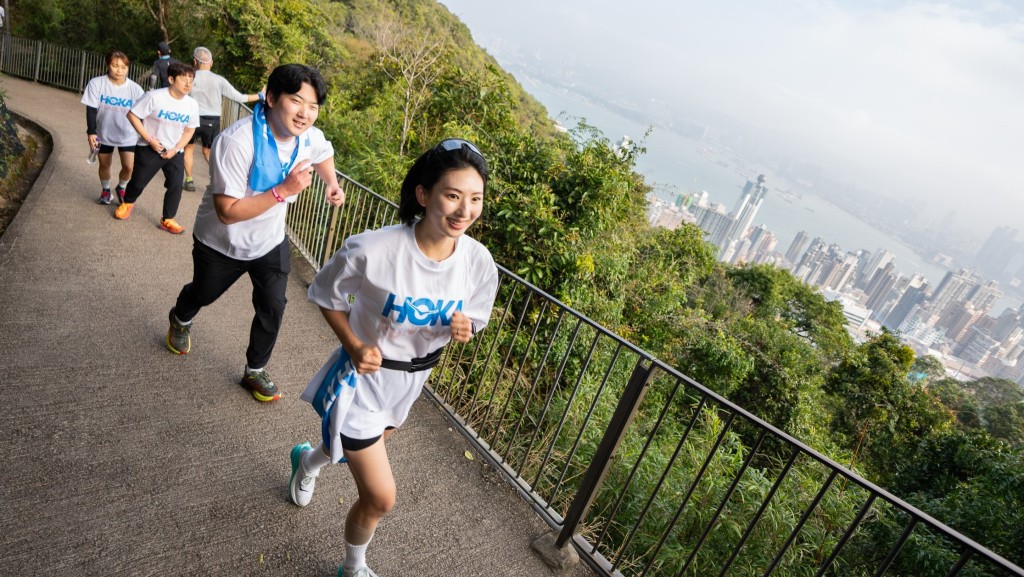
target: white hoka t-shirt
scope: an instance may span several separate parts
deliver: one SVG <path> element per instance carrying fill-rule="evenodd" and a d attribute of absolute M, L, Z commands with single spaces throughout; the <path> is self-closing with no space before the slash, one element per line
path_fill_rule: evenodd
<path fill-rule="evenodd" d="M 324 308 L 348 312 L 350 326 L 359 339 L 368 344 L 376 345 L 386 359 L 406 361 L 425 356 L 448 343 L 451 338 L 450 320 L 455 311 L 460 311 L 471 319 L 477 329 L 482 329 L 488 322 L 498 286 L 497 268 L 487 248 L 471 237 L 461 236 L 452 255 L 440 263 L 430 259 L 419 250 L 412 226 L 394 225 L 348 237 L 341 248 L 316 276 L 308 291 L 308 299 Z M 382 433 L 385 427 L 402 425 L 431 371 L 408 372 L 383 369 L 374 373 L 360 375 L 352 405 L 341 428 L 341 433 L 355 439 L 371 438 Z M 310 403 L 319 383 L 313 382 L 303 394 L 302 399 Z"/>
<path fill-rule="evenodd" d="M 179 100 L 170 95 L 168 87 L 147 92 L 140 97 L 130 111 L 141 119 L 143 124 L 150 136 L 157 139 L 163 147 L 170 150 L 176 147 L 182 135 L 187 128 L 195 128 L 199 126 L 198 104 L 188 94 Z M 149 146 L 138 134 L 136 143 L 141 146 Z"/>
<path fill-rule="evenodd" d="M 87 106 L 97 109 L 96 132 L 100 144 L 117 147 L 126 147 L 135 146 L 139 136 L 127 119 L 127 113 L 144 94 L 143 88 L 133 81 L 127 78 L 120 86 L 113 83 L 107 74 L 90 79 L 80 101 Z"/>
<path fill-rule="evenodd" d="M 238 120 L 216 137 L 211 149 L 210 160 L 211 182 L 197 211 L 194 234 L 202 243 L 227 256 L 240 260 L 253 260 L 265 255 L 285 240 L 286 205 L 297 200 L 298 195 L 288 197 L 286 203 L 279 203 L 253 219 L 226 225 L 219 220 L 213 201 L 213 194 L 221 194 L 240 199 L 270 192 L 253 190 L 247 186 L 254 155 L 252 117 Z M 319 128 L 311 127 L 297 138 L 291 138 L 284 142 L 277 142 L 278 154 L 283 165 L 291 161 L 296 144 L 299 148 L 292 167 L 308 159 L 315 165 L 334 157 L 333 147 Z"/>

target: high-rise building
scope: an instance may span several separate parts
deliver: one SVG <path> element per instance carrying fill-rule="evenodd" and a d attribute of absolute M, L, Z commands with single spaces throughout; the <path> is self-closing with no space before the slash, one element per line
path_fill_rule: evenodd
<path fill-rule="evenodd" d="M 995 354 L 999 347 L 999 343 L 979 329 L 970 329 L 965 336 L 954 350 L 954 354 L 961 359 L 969 363 L 976 365 L 981 365 L 990 357 L 988 356 Z"/>
<path fill-rule="evenodd" d="M 980 280 L 973 269 L 961 269 L 955 273 L 951 271 L 946 274 L 933 293 L 930 301 L 933 314 L 939 316 L 943 315 L 945 309 L 953 303 L 960 302 L 965 302 Z"/>
<path fill-rule="evenodd" d="M 785 258 L 795 269 L 795 267 L 805 250 L 810 239 L 809 235 L 805 231 L 801 231 L 798 232 L 786 253 Z"/>
<path fill-rule="evenodd" d="M 725 206 L 719 203 L 714 203 L 708 204 L 702 201 L 690 207 L 690 211 L 694 216 L 697 224 L 705 233 L 705 239 L 709 242 L 717 246 L 721 247 L 724 240 L 733 222 L 731 217 L 727 214 Z"/>
<path fill-rule="evenodd" d="M 894 264 L 890 262 L 873 274 L 865 289 L 865 293 L 867 296 L 867 306 L 876 311 L 889 295 L 889 291 L 894 287 L 897 278 Z"/>
<path fill-rule="evenodd" d="M 764 200 L 768 190 L 766 183 L 766 177 L 762 174 L 757 177 L 757 182 L 747 181 L 739 200 L 731 215 L 734 219 L 723 241 L 718 245 L 721 250 L 720 255 L 730 248 L 730 244 L 741 240 L 746 237 L 752 222 Z"/>
<path fill-rule="evenodd" d="M 925 278 L 919 274 L 915 274 L 911 279 L 908 285 L 895 305 L 889 312 L 884 320 L 884 324 L 888 327 L 892 329 L 898 328 L 904 321 L 915 306 L 923 303 L 927 295 L 929 284 Z"/>
<path fill-rule="evenodd" d="M 1021 311 L 1018 309 L 1006 308 L 996 320 L 991 331 L 992 336 L 998 340 L 1004 341 L 1016 330 L 1022 328 L 1022 322 Z"/>
<path fill-rule="evenodd" d="M 987 314 L 991 309 L 992 305 L 1002 296 L 1003 292 L 998 287 L 998 281 L 990 281 L 983 285 L 977 285 L 968 297 L 968 301 L 973 305 L 975 309 Z"/>
<path fill-rule="evenodd" d="M 823 239 L 819 237 L 815 237 L 808 248 L 801 257 L 799 262 L 794 266 L 793 271 L 794 276 L 803 282 L 811 284 L 808 279 L 816 274 L 817 268 L 824 257 L 827 249 L 827 245 Z"/>
<path fill-rule="evenodd" d="M 867 257 L 867 261 L 861 272 L 861 276 L 858 281 L 857 286 L 864 289 L 873 278 L 877 271 L 884 268 L 892 262 L 895 256 L 892 252 L 884 249 L 880 249 Z"/>
<path fill-rule="evenodd" d="M 749 233 L 750 248 L 746 256 L 746 261 L 758 263 L 762 262 L 774 251 L 778 241 L 775 233 L 762 224 L 755 227 Z"/>
<path fill-rule="evenodd" d="M 1007 226 L 1002 226 L 995 229 L 976 254 L 975 261 L 982 274 L 988 278 L 1003 279 L 1015 256 L 1022 251 L 1021 243 L 1016 241 L 1017 230 Z"/>

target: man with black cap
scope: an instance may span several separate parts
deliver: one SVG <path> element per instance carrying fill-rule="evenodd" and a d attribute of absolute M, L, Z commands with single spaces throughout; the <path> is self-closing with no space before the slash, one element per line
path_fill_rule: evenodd
<path fill-rule="evenodd" d="M 180 61 L 170 56 L 171 52 L 169 45 L 166 41 L 160 41 L 157 45 L 158 59 L 154 61 L 152 72 L 150 78 L 150 89 L 165 88 L 169 87 L 169 81 L 167 71 L 169 64 Z"/>

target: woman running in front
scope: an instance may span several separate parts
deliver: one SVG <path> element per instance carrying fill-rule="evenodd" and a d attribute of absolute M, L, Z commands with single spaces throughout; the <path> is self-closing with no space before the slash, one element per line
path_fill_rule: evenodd
<path fill-rule="evenodd" d="M 488 249 L 465 233 L 481 215 L 488 172 L 486 160 L 474 144 L 458 139 L 446 139 L 419 156 L 406 175 L 400 192 L 399 224 L 351 236 L 314 279 L 307 293 L 310 300 L 318 305 L 341 344 L 303 393 L 302 399 L 312 404 L 322 419 L 322 440 L 315 448 L 304 442 L 291 449 L 290 499 L 301 508 L 309 504 L 320 469 L 331 462 L 348 462 L 359 496 L 349 510 L 344 529 L 345 557 L 337 575 L 347 577 L 377 577 L 365 562 L 366 549 L 382 516 L 394 507 L 397 489 L 384 442 L 406 419 L 444 346 L 452 340 L 466 344 L 488 321 L 498 285 L 498 271 Z"/>

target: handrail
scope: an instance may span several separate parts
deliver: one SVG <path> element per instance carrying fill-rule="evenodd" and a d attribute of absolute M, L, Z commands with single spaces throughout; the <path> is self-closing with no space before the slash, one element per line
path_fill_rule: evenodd
<path fill-rule="evenodd" d="M 484 458 L 508 480 L 557 534 L 556 545 L 571 544 L 599 575 L 834 575 L 1024 575 L 1024 570 L 671 367 L 499 265 L 499 295 L 490 324 L 470 344 L 449 346 L 425 392 Z M 287 224 L 290 242 L 318 270 L 350 234 L 397 222 L 396 204 L 338 172 L 348 200 L 341 208 L 322 201 L 323 184 L 318 178 L 289 210 Z M 102 74 L 102 57 L 83 51 L 5 35 L 0 38 L 0 71 L 79 92 L 91 74 Z M 918 552 L 927 540 L 930 567 L 906 560 L 912 569 L 894 572 L 908 546 Z M 251 112 L 246 107 L 225 100 L 222 119 L 225 126 Z M 135 67 L 133 77 L 149 71 Z"/>

